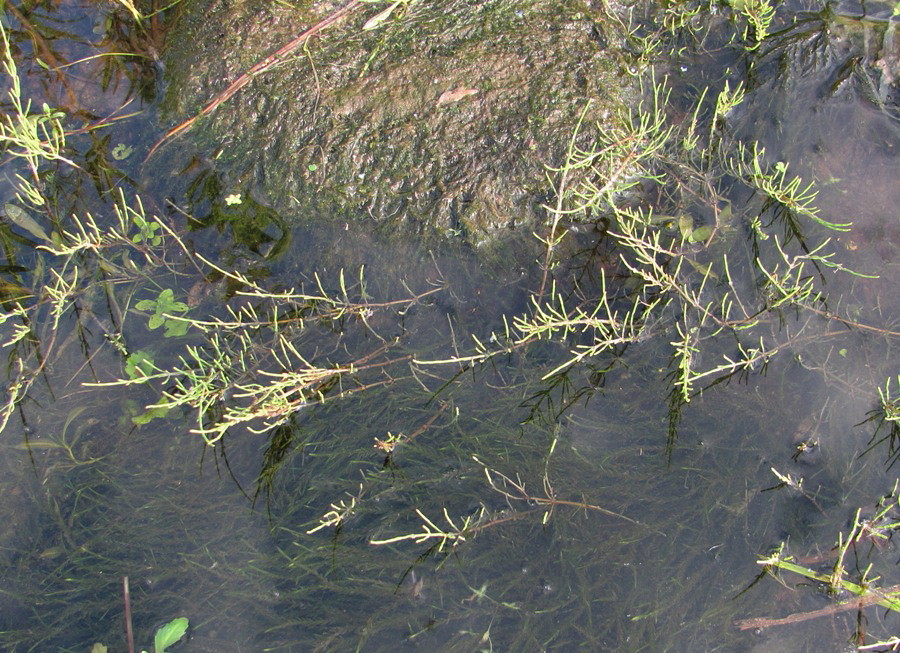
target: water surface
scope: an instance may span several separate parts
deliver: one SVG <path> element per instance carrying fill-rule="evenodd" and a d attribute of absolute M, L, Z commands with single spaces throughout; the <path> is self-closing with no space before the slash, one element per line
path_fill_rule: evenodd
<path fill-rule="evenodd" d="M 135 111 L 135 117 L 70 137 L 81 170 L 62 166 L 47 186 L 55 190 L 54 216 L 91 211 L 102 225 L 114 224 L 111 204 L 119 188 L 173 225 L 188 253 L 169 242 L 164 265 L 140 248 L 115 260 L 123 269 L 151 270 L 137 280 L 99 266 L 52 333 L 50 312 L 37 312 L 38 351 L 54 354 L 38 370 L 2 434 L 0 641 L 7 651 L 87 650 L 95 641 L 125 651 L 121 583 L 128 576 L 136 641 L 147 648 L 158 625 L 183 614 L 192 624 L 184 651 L 418 650 L 845 651 L 864 628 L 867 643 L 900 633 L 897 614 L 870 607 L 779 626 L 739 630 L 739 619 L 796 615 L 834 605 L 833 597 L 799 578 L 761 578 L 757 561 L 782 543 L 811 566 L 834 564 L 830 550 L 860 508 L 870 510 L 897 482 L 888 427 L 867 419 L 880 408 L 878 389 L 897 374 L 898 193 L 897 156 L 900 139 L 896 90 L 851 61 L 896 63 L 895 22 L 884 12 L 843 18 L 786 10 L 775 22 L 785 43 L 748 56 L 713 19 L 707 36 L 669 64 L 673 119 L 697 100 L 697 85 L 744 81 L 748 98 L 727 117 L 727 137 L 761 142 L 769 159 L 818 184 L 823 219 L 855 223 L 848 233 L 806 225 L 809 242 L 831 237 L 832 262 L 872 278 L 823 267 L 813 274 L 828 299 L 819 312 L 784 309 L 765 336 L 782 349 L 765 364 L 729 378 L 711 376 L 687 404 L 672 401 L 672 315 L 648 327 L 643 341 L 588 360 L 547 381 L 541 378 L 565 358 L 566 346 L 546 340 L 478 365 L 411 365 L 409 361 L 465 356 L 503 330 L 504 318 L 529 311 L 529 297 L 541 285 L 540 246 L 529 233 L 508 247 L 517 256 L 498 261 L 457 243 L 397 239 L 367 227 L 275 213 L 250 192 L 232 188 L 210 152 L 194 151 L 187 139 L 165 150 L 167 163 L 144 166 L 140 156 L 158 136 L 154 101 L 159 76 L 147 39 L 128 27 L 122 9 L 72 3 L 5 17 L 24 87 L 31 97 L 65 107 L 70 128 Z M 225 304 L 240 305 L 234 282 L 193 264 L 195 252 L 274 291 L 298 288 L 341 294 L 340 270 L 355 300 L 376 303 L 421 296 L 389 309 L 313 325 L 297 339 L 299 352 L 335 363 L 372 355 L 387 343 L 389 365 L 344 381 L 348 397 L 306 406 L 263 436 L 238 426 L 211 449 L 194 432 L 195 414 L 174 412 L 139 426 L 133 420 L 160 397 L 155 387 L 84 385 L 126 377 L 125 359 L 107 336 L 117 323 L 130 351 L 145 351 L 164 367 L 202 340 L 198 331 L 165 339 L 134 306 L 170 287 L 197 319 L 223 318 Z M 571 260 L 556 272 L 560 284 L 585 296 L 600 292 L 598 269 L 609 252 L 592 226 L 572 225 Z M 3 228 L 6 281 L 28 288 L 53 262 L 34 235 L 8 219 Z M 881 588 L 900 583 L 893 542 L 879 548 L 859 543 L 846 563 L 853 578 L 871 562 Z M 51 74 L 35 63 L 51 43 L 60 62 L 130 46 L 145 58 L 104 71 L 104 59 Z M 468 518 L 474 527 L 466 541 L 379 541 L 422 532 L 423 516 L 448 534 Z M 745 266 L 753 247 L 744 230 L 724 241 L 746 288 L 759 282 Z M 15 202 L 13 176 L 27 168 L 6 160 L 3 203 Z M 712 339 L 698 355 L 711 365 L 733 345 Z M 324 514 L 355 504 L 340 525 L 317 529 Z M 721 191 L 724 203 L 757 202 L 736 184 Z M 23 378 L 11 354 L 6 390 Z M 391 435 L 406 437 L 391 453 L 377 446 Z M 826 48 L 819 43 L 823 24 L 836 32 Z M 801 490 L 782 483 L 776 473 L 802 480 Z M 113 154 L 120 143 L 136 152 L 120 160 Z M 355 281 L 364 265 L 365 290 Z M 225 201 L 238 190 L 241 204 Z"/>

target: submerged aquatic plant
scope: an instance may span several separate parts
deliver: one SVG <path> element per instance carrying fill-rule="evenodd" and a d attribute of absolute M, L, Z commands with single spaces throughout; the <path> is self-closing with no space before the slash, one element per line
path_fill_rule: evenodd
<path fill-rule="evenodd" d="M 886 422 L 891 423 L 892 427 L 900 423 L 900 396 L 896 393 L 900 393 L 900 374 L 896 379 L 898 387 L 897 391 L 892 391 L 892 379 L 889 378 L 885 383 L 884 389 L 879 388 L 878 391 L 883 412 L 882 419 Z"/>
<path fill-rule="evenodd" d="M 408 360 L 408 356 L 386 357 L 394 343 L 382 338 L 372 349 L 355 356 L 337 354 L 328 362 L 313 360 L 325 346 L 340 351 L 340 338 L 322 328 L 354 319 L 367 328 L 367 321 L 376 311 L 401 310 L 438 290 L 428 290 L 399 301 L 373 302 L 367 298 L 361 269 L 358 284 L 360 299 L 352 302 L 342 271 L 335 292 L 328 292 L 316 276 L 316 292 L 271 292 L 239 272 L 224 270 L 191 251 L 174 227 L 147 212 L 139 195 L 129 201 L 120 187 L 114 195 L 113 215 L 96 217 L 90 213 L 74 213 L 69 225 L 57 225 L 49 236 L 33 218 L 20 216 L 15 220 L 42 241 L 37 247 L 41 257 L 33 279 L 33 294 L 24 293 L 0 314 L 0 324 L 13 325 L 5 344 L 12 349 L 13 374 L 0 416 L 0 427 L 4 427 L 46 364 L 54 359 L 57 333 L 64 316 L 75 314 L 92 318 L 122 361 L 125 378 L 112 383 L 95 381 L 101 385 L 160 385 L 160 399 L 132 419 L 138 425 L 188 408 L 195 412 L 196 431 L 212 445 L 230 428 L 246 424 L 261 432 L 275 427 L 309 404 L 349 395 L 394 380 L 388 369 Z M 41 113 L 30 113 L 30 104 L 22 100 L 18 75 L 4 28 L 1 58 L 12 83 L 9 94 L 13 109 L 0 123 L 0 141 L 8 151 L 27 161 L 32 177 L 18 179 L 19 190 L 32 206 L 47 209 L 41 165 L 72 162 L 64 156 L 66 135 L 60 121 L 62 114 L 45 107 Z M 185 256 L 197 273 L 226 279 L 236 291 L 236 301 L 226 306 L 225 316 L 189 317 L 190 303 L 176 298 L 174 289 L 186 274 L 172 262 L 174 256 Z M 166 337 L 183 342 L 183 353 L 172 367 L 159 368 L 152 350 L 131 350 L 124 334 L 125 321 L 135 314 L 143 316 L 150 331 L 163 325 Z M 108 307 L 109 319 L 98 317 L 93 308 L 101 301 Z M 155 297 L 132 301 L 150 291 Z"/>
<path fill-rule="evenodd" d="M 563 388 L 562 409 L 549 416 L 552 423 L 578 398 L 590 395 L 591 389 L 571 388 L 567 376 L 591 363 L 601 370 L 594 379 L 614 369 L 625 349 L 651 338 L 665 339 L 670 348 L 669 387 L 669 439 L 667 450 L 671 460 L 682 408 L 711 386 L 765 372 L 772 358 L 839 335 L 842 331 L 807 327 L 819 316 L 896 338 L 900 333 L 853 321 L 830 309 L 826 288 L 832 273 L 872 279 L 841 264 L 834 238 L 852 229 L 849 221 L 825 217 L 817 205 L 818 184 L 793 173 L 787 162 L 771 160 L 759 142 L 738 140 L 730 131 L 729 116 L 746 98 L 745 86 L 700 89 L 695 106 L 672 112 L 668 82 L 651 80 L 642 106 L 622 114 L 613 126 L 597 125 L 592 139 L 584 135 L 583 115 L 577 121 L 563 163 L 549 170 L 555 175 L 555 200 L 546 206 L 549 216 L 545 232 L 538 236 L 545 249 L 542 282 L 531 294 L 529 310 L 503 319 L 503 327 L 486 338 L 473 336 L 471 350 L 446 358 L 416 357 L 415 366 L 425 371 L 448 365 L 462 371 L 554 341 L 567 351 L 541 372 L 549 388 Z M 461 522 L 445 512 L 443 522 L 417 510 L 420 528 L 372 543 L 414 542 L 443 548 L 457 546 L 492 521 L 482 513 Z M 610 257 L 594 274 L 594 284 L 579 267 L 573 274 L 566 241 L 589 239 L 579 234 L 581 224 L 591 225 L 598 237 L 587 246 Z M 771 7 L 764 2 L 742 4 L 755 26 L 748 34 L 760 37 L 749 49 L 755 50 L 765 38 L 772 18 Z M 824 515 L 822 503 L 789 474 L 776 473 L 783 484 L 796 490 Z M 881 394 L 886 423 L 896 427 L 893 397 L 888 386 Z M 788 316 L 802 316 L 797 329 L 783 329 Z M 552 403 L 551 390 L 535 395 L 537 402 Z"/>
<path fill-rule="evenodd" d="M 21 199 L 39 208 L 45 204 L 40 175 L 41 164 L 45 162 L 64 162 L 75 167 L 73 162 L 63 154 L 65 146 L 65 133 L 60 120 L 65 116 L 61 111 L 55 110 L 43 103 L 40 112 L 33 111 L 31 101 L 24 98 L 18 71 L 11 52 L 6 26 L 0 28 L 1 47 L 0 61 L 10 85 L 6 93 L 12 110 L 3 113 L 0 123 L 0 144 L 4 151 L 25 161 L 31 173 L 28 179 L 16 174 Z"/>
<path fill-rule="evenodd" d="M 156 299 L 146 299 L 135 303 L 135 309 L 145 311 L 153 311 L 148 323 L 148 328 L 152 330 L 165 325 L 165 337 L 176 337 L 185 335 L 189 324 L 186 320 L 178 318 L 189 310 L 188 304 L 174 300 L 174 291 L 170 288 L 163 289 Z"/>
<path fill-rule="evenodd" d="M 846 559 L 852 548 L 859 569 L 859 559 L 868 555 L 859 549 L 868 549 L 870 554 L 886 543 L 900 526 L 897 509 L 899 505 L 896 483 L 892 492 L 880 500 L 871 516 L 863 518 L 861 509 L 856 511 L 850 530 L 847 534 L 839 533 L 837 542 L 831 554 L 807 557 L 803 565 L 785 553 L 785 544 L 781 543 L 774 553 L 758 561 L 764 568 L 764 575 L 783 576 L 780 572 L 788 572 L 821 585 L 836 600 L 832 605 L 809 612 L 797 613 L 777 618 L 755 618 L 738 620 L 737 625 L 741 630 L 766 628 L 797 623 L 834 615 L 846 611 L 856 610 L 860 612 L 859 624 L 866 623 L 861 613 L 866 606 L 879 606 L 893 612 L 900 612 L 900 585 L 879 589 L 877 582 L 881 576 L 873 576 L 873 562 L 861 568 L 859 577 L 851 581 L 847 576 Z M 830 573 L 815 570 L 809 566 L 834 557 Z M 857 642 L 861 645 L 865 643 L 865 630 L 861 629 L 856 634 Z M 871 646 L 860 646 L 860 650 L 886 645 L 885 641 Z M 847 599 L 847 594 L 854 598 Z"/>
<path fill-rule="evenodd" d="M 295 413 L 314 403 L 322 403 L 391 382 L 390 369 L 400 363 L 409 360 L 409 356 L 386 357 L 394 343 L 385 341 L 365 354 L 328 365 L 318 363 L 302 350 L 304 332 L 315 330 L 321 323 L 332 323 L 353 317 L 364 323 L 375 311 L 408 306 L 437 291 L 433 289 L 403 300 L 382 303 L 350 301 L 342 272 L 340 276 L 341 297 L 329 296 L 318 279 L 319 293 L 286 292 L 274 293 L 266 290 L 239 273 L 227 271 L 198 256 L 203 263 L 245 288 L 237 294 L 241 301 L 238 306 L 227 306 L 227 317 L 204 320 L 156 312 L 162 319 L 193 327 L 203 335 L 202 344 L 188 344 L 178 363 L 167 369 L 161 369 L 145 360 L 144 366 L 153 370 L 127 379 L 88 385 L 107 386 L 157 384 L 165 388 L 159 401 L 147 407 L 150 411 L 167 411 L 183 407 L 193 409 L 198 425 L 192 431 L 202 436 L 208 444 L 216 444 L 230 428 L 243 424 L 256 433 L 267 432 L 283 424 Z M 312 342 L 312 352 L 325 341 L 319 330 L 319 337 Z"/>
<path fill-rule="evenodd" d="M 159 627 L 154 637 L 154 653 L 166 653 L 166 649 L 178 642 L 183 638 L 186 633 L 189 626 L 189 620 L 185 617 L 179 617 Z"/>
<path fill-rule="evenodd" d="M 743 34 L 743 39 L 751 42 L 746 48 L 753 50 L 759 47 L 769 35 L 769 29 L 775 14 L 775 7 L 767 0 L 727 0 L 729 5 L 735 10 L 741 13 L 748 23 Z"/>
<path fill-rule="evenodd" d="M 505 332 L 492 335 L 493 346 L 475 340 L 475 354 L 447 360 L 416 359 L 420 367 L 451 363 L 471 365 L 548 338 L 567 344 L 577 333 L 580 337 L 566 360 L 545 374 L 545 380 L 566 372 L 572 365 L 644 340 L 652 326 L 670 322 L 674 407 L 688 402 L 704 388 L 728 378 L 764 369 L 772 356 L 793 346 L 794 340 L 778 341 L 770 329 L 787 308 L 818 310 L 825 302 L 816 278 L 819 270 L 830 267 L 848 271 L 833 261 L 828 239 L 809 246 L 804 235 L 810 224 L 840 232 L 850 225 L 823 220 L 814 204 L 815 186 L 787 173 L 786 164 L 766 165 L 764 149 L 738 142 L 726 148 L 718 136 L 702 144 L 698 103 L 691 120 L 677 129 L 666 120 L 667 87 L 655 82 L 647 100 L 635 113 L 622 115 L 618 129 L 599 128 L 600 137 L 590 149 L 576 146 L 577 128 L 564 165 L 556 169 L 559 185 L 547 236 L 540 238 L 546 247 L 544 282 L 531 298 L 532 311 L 514 317 Z M 618 259 L 616 274 L 626 279 L 624 288 L 612 285 L 607 271 L 601 268 L 599 285 L 591 291 L 559 287 L 563 280 L 548 282 L 561 262 L 554 255 L 570 232 L 559 227 L 563 220 L 606 221 L 603 237 Z M 637 183 L 672 185 L 699 198 L 712 215 L 712 221 L 698 224 L 695 217 L 658 215 L 652 207 L 631 208 L 622 201 Z M 718 97 L 709 133 L 717 136 L 723 128 L 719 121 L 743 96 L 725 89 Z M 738 214 L 728 197 L 737 178 L 761 199 Z M 737 234 L 749 230 L 753 252 L 738 247 Z M 710 349 L 722 351 L 718 363 L 700 354 Z M 792 240 L 803 243 L 798 252 L 787 246 Z M 785 223 L 786 236 L 781 237 L 774 228 Z M 754 288 L 744 277 L 755 274 L 758 278 Z"/>
<path fill-rule="evenodd" d="M 878 407 L 869 412 L 869 416 L 862 424 L 875 422 L 875 428 L 868 447 L 865 454 L 887 442 L 887 460 L 888 467 L 892 467 L 900 457 L 900 397 L 897 390 L 892 389 L 893 380 L 890 376 L 885 382 L 884 388 L 878 387 L 879 403 Z M 900 390 L 900 375 L 896 379 Z"/>
<path fill-rule="evenodd" d="M 672 120 L 668 84 L 653 84 L 645 104 L 602 133 L 574 130 L 566 160 L 552 170 L 557 191 L 542 238 L 545 250 L 525 309 L 509 313 L 495 334 L 474 334 L 468 351 L 453 339 L 453 354 L 411 356 L 383 326 L 386 313 L 409 313 L 447 286 L 439 277 L 434 291 L 411 291 L 396 301 L 377 301 L 370 296 L 363 278 L 315 276 L 301 291 L 287 290 L 198 255 L 185 243 L 186 228 L 145 211 L 141 200 L 120 194 L 113 213 L 79 214 L 39 239 L 39 269 L 27 294 L 5 308 L 5 336 L 15 353 L 3 415 L 12 416 L 43 367 L 40 356 L 52 363 L 62 348 L 55 334 L 76 314 L 114 349 L 120 380 L 101 382 L 126 389 L 145 409 L 123 414 L 122 431 L 168 414 L 187 415 L 194 432 L 224 451 L 227 435 L 255 431 L 270 434 L 260 485 L 294 475 L 275 496 L 273 526 L 248 565 L 223 571 L 215 552 L 220 525 L 189 536 L 203 542 L 202 569 L 248 580 L 246 593 L 280 636 L 279 646 L 291 650 L 290 633 L 302 632 L 307 642 L 330 628 L 331 641 L 394 628 L 412 641 L 441 625 L 452 628 L 459 649 L 489 646 L 501 627 L 477 623 L 477 618 L 517 611 L 513 650 L 536 650 L 559 636 L 563 620 L 595 620 L 598 595 L 618 604 L 628 597 L 599 543 L 611 529 L 582 527 L 602 520 L 630 530 L 615 538 L 630 545 L 650 528 L 632 521 L 668 490 L 655 467 L 651 495 L 613 505 L 619 496 L 636 496 L 646 479 L 618 460 L 567 451 L 586 471 L 579 480 L 603 476 L 612 489 L 604 499 L 600 483 L 587 490 L 548 469 L 556 438 L 541 469 L 529 469 L 544 432 L 517 430 L 515 407 L 522 397 L 565 385 L 582 373 L 594 386 L 567 390 L 560 413 L 576 398 L 597 390 L 628 348 L 656 339 L 671 357 L 671 367 L 653 361 L 641 378 L 669 375 L 673 413 L 713 384 L 762 372 L 771 358 L 831 332 L 779 332 L 780 322 L 793 314 L 818 317 L 828 310 L 823 279 L 834 267 L 826 236 L 846 226 L 815 211 L 815 189 L 754 143 L 737 143 L 728 132 L 730 113 L 740 107 L 742 86 L 701 93 L 701 99 Z M 408 560 L 390 549 L 402 544 L 448 552 L 477 537 L 506 539 L 504 553 L 547 536 L 552 548 L 599 561 L 596 580 L 579 560 L 555 559 L 577 569 L 554 598 L 551 580 L 528 580 L 516 560 L 486 581 L 460 583 L 472 596 L 443 594 L 426 623 L 416 623 L 383 597 L 397 592 L 388 576 Z M 499 435 L 472 406 L 454 407 L 453 382 L 472 365 L 529 356 L 528 383 L 508 379 L 508 367 L 497 364 L 505 401 L 494 401 L 510 434 Z M 128 548 L 102 542 L 125 526 L 87 523 L 74 530 L 89 499 L 105 514 L 107 498 L 86 481 L 71 490 L 76 506 L 69 517 L 54 507 L 68 552 L 92 561 Z M 418 382 L 441 407 L 414 408 L 421 425 L 378 430 L 381 387 Z M 863 587 L 872 577 L 849 580 L 843 569 L 855 542 L 885 540 L 894 527 L 889 513 L 875 520 L 858 517 L 856 533 L 839 540 L 842 558 L 825 576 L 840 588 Z M 80 430 L 63 430 L 29 447 L 62 450 L 64 471 L 98 467 Z M 377 603 L 362 629 L 328 613 L 322 593 L 349 591 Z M 594 279 L 572 273 L 569 246 L 586 231 L 584 225 L 596 226 L 595 249 L 603 254 Z M 190 517 L 193 510 L 234 515 L 234 506 L 190 506 L 186 494 L 175 500 L 155 487 L 117 493 L 121 506 L 138 493 L 160 498 L 144 515 L 169 502 Z M 691 591 L 684 588 L 628 614 L 628 627 L 640 629 Z M 185 333 L 139 345 L 127 335 L 146 326 L 185 325 Z M 342 431 L 320 418 L 332 400 L 353 395 L 361 399 L 341 414 Z M 225 288 L 204 305 L 176 290 L 214 281 Z M 888 425 L 896 424 L 896 391 L 889 381 L 878 406 Z M 778 473 L 781 481 L 821 509 L 822 503 L 791 473 Z M 618 433 L 642 453 L 647 440 L 618 423 L 597 434 Z M 602 647 L 603 634 L 578 632 L 576 645 Z M 730 470 L 703 479 L 703 490 L 715 494 Z M 54 569 L 52 578 L 69 584 L 54 596 L 72 597 L 71 574 Z M 691 563 L 686 556 L 665 574 L 687 579 Z M 429 591 L 422 573 L 407 597 L 420 601 Z M 519 592 L 545 602 L 532 609 L 509 597 Z M 495 561 L 481 545 L 458 557 Z M 352 581 L 321 575 L 319 569 L 351 570 Z M 304 537 L 332 530 L 334 547 Z M 416 439 L 435 423 L 448 437 Z M 490 402 L 501 392 L 492 380 L 481 394 Z M 737 515 L 722 531 L 746 518 L 742 508 L 727 507 Z M 472 461 L 466 448 L 495 452 Z M 286 621 L 283 605 L 305 607 Z M 449 365 L 455 375 L 448 380 L 433 372 Z M 550 614 L 554 626 L 528 628 Z M 351 546 L 337 547 L 340 534 L 353 536 Z M 368 340 L 343 337 L 356 327 Z M 50 558 L 63 549 L 57 546 L 39 554 Z M 157 640 L 157 650 L 166 649 L 169 636 Z M 277 561 L 266 558 L 275 543 Z"/>

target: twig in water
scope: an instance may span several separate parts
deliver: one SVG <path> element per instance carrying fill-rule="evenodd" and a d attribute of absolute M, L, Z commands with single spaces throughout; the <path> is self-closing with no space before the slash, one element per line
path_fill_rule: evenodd
<path fill-rule="evenodd" d="M 125 610 L 125 620 L 126 636 L 128 649 L 128 653 L 134 653 L 134 643 L 132 623 L 130 603 L 130 594 L 128 577 L 124 575 L 123 580 L 124 610 Z"/>
<path fill-rule="evenodd" d="M 162 138 L 154 144 L 147 155 L 148 160 L 160 146 L 175 136 L 190 129 L 197 120 L 213 111 L 221 104 L 229 99 L 258 75 L 272 67 L 318 32 L 336 23 L 363 6 L 361 0 L 352 1 L 303 32 L 275 52 L 253 66 L 246 72 L 241 75 L 224 90 L 220 93 L 196 115 L 166 132 Z"/>
<path fill-rule="evenodd" d="M 813 611 L 797 613 L 781 618 L 755 618 L 736 621 L 737 627 L 741 630 L 769 628 L 768 627 L 798 623 L 821 617 L 828 616 L 851 610 L 858 609 L 884 601 L 887 595 L 894 594 L 900 590 L 900 586 L 894 586 L 878 592 L 872 590 L 870 594 Z"/>

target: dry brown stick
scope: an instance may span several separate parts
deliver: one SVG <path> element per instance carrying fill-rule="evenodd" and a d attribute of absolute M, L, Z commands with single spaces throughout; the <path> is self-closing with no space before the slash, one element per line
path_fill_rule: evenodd
<path fill-rule="evenodd" d="M 890 330 L 849 320 L 833 313 L 807 306 L 807 309 L 829 320 L 834 320 L 842 323 L 847 326 L 869 331 L 888 336 L 900 336 L 900 332 Z"/>
<path fill-rule="evenodd" d="M 128 653 L 134 653 L 134 642 L 130 604 L 130 597 L 128 576 L 123 576 L 123 590 L 124 600 L 125 618 L 126 636 L 128 649 Z"/>
<path fill-rule="evenodd" d="M 793 624 L 813 619 L 836 614 L 850 610 L 859 609 L 885 600 L 885 593 L 889 595 L 900 591 L 899 585 L 865 595 L 858 598 L 814 611 L 797 613 L 781 618 L 752 618 L 735 622 L 739 629 L 743 630 Z"/>
<path fill-rule="evenodd" d="M 449 404 L 445 402 L 440 402 L 440 409 L 427 421 L 423 424 L 415 431 L 404 440 L 407 443 L 426 431 L 447 408 Z"/>
<path fill-rule="evenodd" d="M 253 66 L 246 72 L 241 75 L 219 94 L 196 115 L 166 132 L 164 136 L 154 144 L 147 156 L 148 160 L 157 149 L 170 139 L 190 129 L 197 120 L 213 111 L 221 104 L 229 99 L 252 80 L 257 75 L 277 64 L 282 58 L 297 48 L 318 32 L 338 22 L 364 5 L 360 0 L 353 0 L 347 5 L 328 16 L 318 23 L 309 28 L 275 52 Z"/>

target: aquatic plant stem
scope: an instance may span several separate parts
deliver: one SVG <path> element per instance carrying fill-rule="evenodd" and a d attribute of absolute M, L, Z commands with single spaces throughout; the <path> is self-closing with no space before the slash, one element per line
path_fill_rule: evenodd
<path fill-rule="evenodd" d="M 552 257 L 555 246 L 561 242 L 563 235 L 558 235 L 557 232 L 560 220 L 564 213 L 564 204 L 567 193 L 568 183 L 576 148 L 576 139 L 591 103 L 589 98 L 581 113 L 571 136 L 564 164 L 561 169 L 561 176 L 557 192 L 557 202 L 555 208 L 549 208 L 553 215 L 548 235 L 544 241 L 547 247 L 544 261 L 542 278 L 537 297 L 542 299 L 547 287 L 548 278 L 552 262 Z"/>
<path fill-rule="evenodd" d="M 246 72 L 241 75 L 219 94 L 196 115 L 166 132 L 163 137 L 152 146 L 146 158 L 149 159 L 155 151 L 170 139 L 188 130 L 202 117 L 209 114 L 249 83 L 256 76 L 264 72 L 282 60 L 286 56 L 305 43 L 309 38 L 325 28 L 333 25 L 362 7 L 364 3 L 360 0 L 352 1 L 306 30 L 272 54 L 257 63 Z"/>
<path fill-rule="evenodd" d="M 832 615 L 851 610 L 858 609 L 881 602 L 882 596 L 872 595 L 851 600 L 808 612 L 795 613 L 783 618 L 753 618 L 736 621 L 736 626 L 741 630 L 760 629 L 783 625 L 788 625 Z"/>
<path fill-rule="evenodd" d="M 871 325 L 850 320 L 830 311 L 822 310 L 809 306 L 804 306 L 808 310 L 819 315 L 828 320 L 834 320 L 839 322 L 848 327 L 855 328 L 888 336 L 900 336 L 900 332 L 894 331 Z"/>
<path fill-rule="evenodd" d="M 123 590 L 125 617 L 126 638 L 128 649 L 128 653 L 135 653 L 132 623 L 130 601 L 129 581 L 127 576 L 123 576 Z"/>

